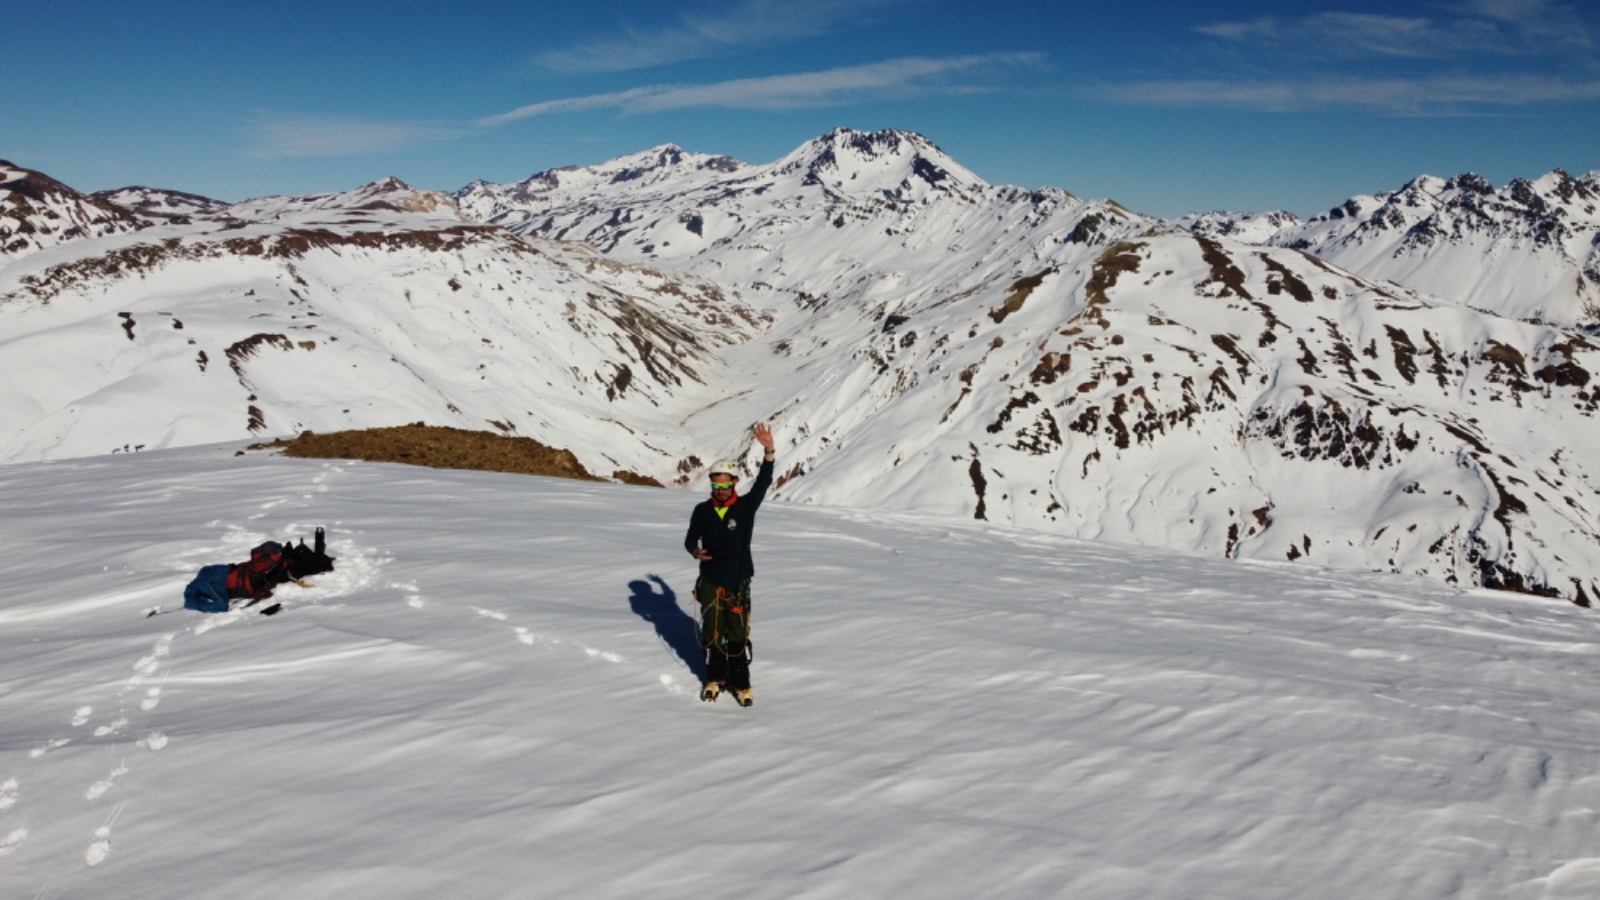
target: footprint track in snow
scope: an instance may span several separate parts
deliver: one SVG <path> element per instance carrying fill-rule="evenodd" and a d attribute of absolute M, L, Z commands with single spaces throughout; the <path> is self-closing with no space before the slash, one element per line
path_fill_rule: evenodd
<path fill-rule="evenodd" d="M 18 779 L 12 778 L 0 784 L 0 813 L 9 810 L 17 803 L 20 792 L 20 785 Z"/>
<path fill-rule="evenodd" d="M 116 780 L 122 776 L 127 774 L 129 770 L 124 763 L 109 773 L 107 777 L 91 785 L 85 792 L 85 799 L 92 801 L 102 796 L 115 786 Z"/>
<path fill-rule="evenodd" d="M 93 867 L 99 865 L 108 857 L 111 851 L 111 829 L 124 807 L 124 803 L 119 803 L 113 810 L 106 820 L 105 824 L 95 830 L 94 838 L 86 850 L 84 858 L 86 866 Z"/>
<path fill-rule="evenodd" d="M 546 637 L 526 627 L 511 625 L 507 614 L 479 607 L 472 607 L 473 611 L 481 616 L 505 623 L 510 627 L 519 642 L 531 646 L 542 642 L 554 647 L 566 643 L 577 647 L 590 657 L 613 663 L 625 662 L 625 657 L 615 653 L 594 648 L 575 640 Z"/>
<path fill-rule="evenodd" d="M 85 854 L 85 863 L 90 867 L 98 866 L 109 856 L 111 848 L 110 841 L 111 830 L 109 825 L 97 828 L 94 834 L 95 839 L 88 847 Z"/>
<path fill-rule="evenodd" d="M 391 589 L 401 591 L 408 595 L 406 599 L 407 605 L 414 609 L 422 609 L 427 603 L 426 598 L 420 593 L 420 589 L 413 584 L 392 582 L 387 586 Z"/>
<path fill-rule="evenodd" d="M 138 688 L 145 677 L 154 674 L 170 661 L 172 644 L 179 633 L 174 632 L 161 636 L 147 654 L 134 663 L 135 674 L 124 686 L 123 691 Z M 110 853 L 110 829 L 125 804 L 119 803 L 104 825 L 96 830 L 94 839 L 85 852 L 85 864 L 91 867 L 99 865 Z M 95 802 L 117 787 L 119 780 L 131 772 L 124 758 L 103 778 L 89 785 L 83 795 L 86 801 Z M 121 733 L 130 723 L 127 715 L 118 715 L 115 719 L 95 729 L 94 737 L 104 737 Z M 153 752 L 164 748 L 168 742 L 167 736 L 159 731 L 152 731 L 135 745 Z M 159 705 L 162 687 L 144 689 L 140 709 L 147 712 Z M 84 725 L 93 714 L 93 707 L 86 705 L 74 711 L 73 726 Z M 36 758 L 68 741 L 62 738 L 35 750 L 31 755 Z"/>
<path fill-rule="evenodd" d="M 111 722 L 97 728 L 94 732 L 94 737 L 103 737 L 118 733 L 124 727 L 128 724 L 128 720 L 125 716 L 120 716 Z"/>
<path fill-rule="evenodd" d="M 625 658 L 620 655 L 613 652 L 600 650 L 574 641 L 587 655 L 593 658 L 598 658 L 611 663 L 620 663 L 625 661 Z"/>
<path fill-rule="evenodd" d="M 215 628 L 224 626 L 242 620 L 252 612 L 242 609 L 223 613 L 210 614 L 193 627 L 193 633 L 198 636 Z"/>
<path fill-rule="evenodd" d="M 28 833 L 27 828 L 18 828 L 13 830 L 0 839 L 0 857 L 9 853 L 24 841 Z"/>
<path fill-rule="evenodd" d="M 35 759 L 42 757 L 53 750 L 70 743 L 70 739 L 61 738 L 63 739 L 54 739 L 39 747 L 35 748 L 29 752 L 29 759 Z"/>
<path fill-rule="evenodd" d="M 128 681 L 128 687 L 138 687 L 146 677 L 155 675 L 168 660 L 174 634 L 168 634 L 159 638 L 149 653 L 139 659 L 133 666 L 135 673 Z"/>

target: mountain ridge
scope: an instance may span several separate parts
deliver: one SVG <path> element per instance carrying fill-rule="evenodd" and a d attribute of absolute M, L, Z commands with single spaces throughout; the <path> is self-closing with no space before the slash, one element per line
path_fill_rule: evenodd
<path fill-rule="evenodd" d="M 1393 192 L 1357 196 L 1311 219 L 1213 216 L 1179 219 L 1180 226 L 1213 236 L 1240 237 L 1250 242 L 1303 250 L 1368 277 L 1389 279 L 1406 286 L 1507 316 L 1600 333 L 1600 170 L 1575 178 L 1559 168 L 1534 179 L 1516 178 L 1500 189 L 1471 172 L 1446 179 L 1423 174 Z"/>
<path fill-rule="evenodd" d="M 0 267 L 0 333 L 15 385 L 56 358 L 103 360 L 48 387 L 13 388 L 0 404 L 17 431 L 0 439 L 0 458 L 18 460 L 265 435 L 411 423 L 494 428 L 570 449 L 590 471 L 626 470 L 683 486 L 712 458 L 746 458 L 749 422 L 772 420 L 787 440 L 775 496 L 791 501 L 949 515 L 1207 555 L 1369 568 L 1592 601 L 1600 592 L 1600 479 L 1581 448 L 1595 444 L 1600 349 L 1579 324 L 1507 315 L 1330 262 L 1283 237 L 1308 224 L 1280 216 L 1229 237 L 1210 236 L 1224 218 L 1162 223 L 1103 200 L 985 184 L 918 135 L 837 129 L 762 167 L 662 146 L 603 164 L 539 173 L 507 187 L 476 182 L 451 197 L 389 179 L 337 194 L 255 200 L 129 232 L 76 239 Z M 1530 195 L 1585 203 L 1586 181 L 1527 181 L 1504 202 L 1531 209 Z M 167 398 L 151 422 L 128 415 L 124 398 L 150 391 Z M 1391 198 L 1359 207 L 1341 236 L 1404 202 Z M 1425 221 L 1422 196 L 1452 182 L 1416 180 L 1416 221 Z"/>

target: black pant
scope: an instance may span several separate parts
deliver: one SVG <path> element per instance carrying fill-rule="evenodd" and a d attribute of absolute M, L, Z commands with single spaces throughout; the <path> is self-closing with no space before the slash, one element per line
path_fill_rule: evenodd
<path fill-rule="evenodd" d="M 706 651 L 707 673 L 707 681 L 724 684 L 729 691 L 741 691 L 750 688 L 750 656 L 747 642 L 736 647 L 708 647 Z"/>
<path fill-rule="evenodd" d="M 703 580 L 696 580 L 695 595 L 702 612 L 700 639 L 706 651 L 707 681 L 723 684 L 730 690 L 740 691 L 750 688 L 749 653 L 750 583 L 747 579 L 736 590 L 730 591 Z"/>

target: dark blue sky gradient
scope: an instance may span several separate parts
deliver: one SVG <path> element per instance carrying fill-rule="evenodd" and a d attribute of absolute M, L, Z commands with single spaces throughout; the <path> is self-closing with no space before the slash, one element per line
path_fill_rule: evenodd
<path fill-rule="evenodd" d="M 554 166 L 592 163 L 664 143 L 764 164 L 836 126 L 918 130 L 986 180 L 1111 198 L 1153 216 L 1208 209 L 1321 211 L 1354 194 L 1393 189 L 1417 175 L 1476 171 L 1498 184 L 1562 167 L 1576 174 L 1600 168 L 1600 7 L 1552 0 L 1462 0 L 1458 2 L 1126 2 L 1118 4 L 921 0 L 550 3 L 272 2 L 58 2 L 16 4 L 3 14 L 8 51 L 0 56 L 0 156 L 90 191 L 141 183 L 231 199 L 346 189 L 392 174 L 420 187 L 454 190 L 474 179 L 508 182 Z"/>

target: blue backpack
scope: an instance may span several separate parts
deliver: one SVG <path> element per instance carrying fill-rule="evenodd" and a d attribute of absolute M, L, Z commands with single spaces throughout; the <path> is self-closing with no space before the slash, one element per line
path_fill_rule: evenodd
<path fill-rule="evenodd" d="M 215 564 L 202 567 L 195 578 L 186 586 L 184 593 L 184 608 L 195 610 L 205 613 L 218 613 L 228 611 L 227 582 L 229 573 L 232 568 L 230 564 Z"/>

